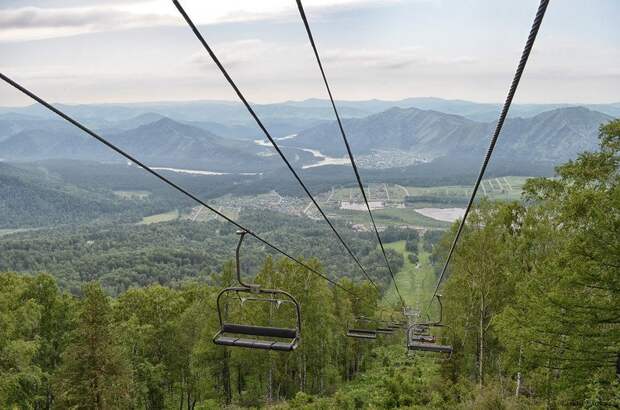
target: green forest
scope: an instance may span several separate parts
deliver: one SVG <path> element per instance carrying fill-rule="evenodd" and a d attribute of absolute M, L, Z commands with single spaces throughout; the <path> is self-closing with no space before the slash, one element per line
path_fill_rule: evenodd
<path fill-rule="evenodd" d="M 11 234 L 0 241 L 0 330 L 0 407 L 10 409 L 213 409 L 225 408 L 324 409 L 620 409 L 620 120 L 601 127 L 600 147 L 558 167 L 554 178 L 531 178 L 526 184 L 521 202 L 479 201 L 469 217 L 442 288 L 444 328 L 432 332 L 454 347 L 451 356 L 407 351 L 404 330 L 369 341 L 346 338 L 347 328 L 360 316 L 389 320 L 400 311 L 381 258 L 368 232 L 346 236 L 376 279 L 382 292 L 377 292 L 342 256 L 342 250 L 327 244 L 317 223 L 292 217 L 275 222 L 261 213 L 242 215 L 245 224 L 259 227 L 270 240 L 286 244 L 311 267 L 338 282 L 337 288 L 296 263 L 272 255 L 258 243 L 248 242 L 241 261 L 243 276 L 264 286 L 288 291 L 301 303 L 301 343 L 293 353 L 282 353 L 216 346 L 211 340 L 219 327 L 215 300 L 220 289 L 235 283 L 233 253 L 237 238 L 232 228 L 216 221 L 194 224 L 178 221 L 147 226 L 111 225 L 74 226 Z M 428 260 L 436 279 L 458 226 L 445 232 L 390 229 L 383 233 L 386 244 L 403 240 L 407 256 L 389 248 L 389 257 L 400 284 L 415 280 L 419 262 Z M 286 309 L 274 315 L 269 309 L 224 300 L 227 313 L 252 323 L 290 320 Z M 405 294 L 406 304 L 424 309 L 431 300 L 412 300 L 414 295 L 432 294 L 431 288 Z M 438 316 L 437 306 L 433 303 L 429 316 Z"/>

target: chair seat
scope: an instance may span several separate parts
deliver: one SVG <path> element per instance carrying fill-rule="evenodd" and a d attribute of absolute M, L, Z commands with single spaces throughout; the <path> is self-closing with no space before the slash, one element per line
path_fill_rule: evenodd
<path fill-rule="evenodd" d="M 290 342 L 286 342 L 266 340 L 233 337 L 218 335 L 213 341 L 216 345 L 229 346 L 242 347 L 260 349 L 282 351 L 293 351 L 297 346 L 296 340 Z"/>
<path fill-rule="evenodd" d="M 248 325 L 232 323 L 222 323 L 222 333 L 231 333 L 255 336 L 260 336 L 280 338 L 289 338 L 294 339 L 297 335 L 297 330 L 293 328 L 272 327 Z"/>
<path fill-rule="evenodd" d="M 451 354 L 453 349 L 452 350 L 452 346 L 446 345 L 441 345 L 433 343 L 417 342 L 410 342 L 407 347 L 411 350 L 426 351 L 431 352 L 446 353 Z"/>
<path fill-rule="evenodd" d="M 434 343 L 436 342 L 436 338 L 433 336 L 417 335 L 414 335 L 410 336 L 410 341 L 415 342 L 419 342 Z"/>
<path fill-rule="evenodd" d="M 349 329 L 346 335 L 349 337 L 364 339 L 375 339 L 377 338 L 377 334 L 373 331 L 362 329 Z"/>

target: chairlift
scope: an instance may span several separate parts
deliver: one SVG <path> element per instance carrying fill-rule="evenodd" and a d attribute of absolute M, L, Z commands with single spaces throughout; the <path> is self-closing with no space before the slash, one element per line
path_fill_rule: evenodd
<path fill-rule="evenodd" d="M 376 327 L 372 324 L 375 322 L 371 319 L 362 316 L 355 318 L 353 326 L 349 324 L 347 326 L 347 331 L 346 336 L 348 337 L 365 340 L 373 340 L 377 338 L 377 334 Z"/>
<path fill-rule="evenodd" d="M 402 314 L 407 318 L 411 318 L 416 319 L 420 316 L 420 311 L 410 306 L 404 306 L 402 310 Z"/>
<path fill-rule="evenodd" d="M 414 334 L 410 336 L 410 340 L 415 342 L 434 343 L 436 342 L 436 337 L 431 335 L 423 335 L 415 334 L 414 332 Z"/>
<path fill-rule="evenodd" d="M 361 329 L 356 328 L 352 329 L 348 329 L 346 335 L 348 337 L 354 338 L 358 339 L 371 340 L 377 339 L 377 334 L 374 330 L 366 329 Z"/>
<path fill-rule="evenodd" d="M 393 334 L 397 328 L 398 327 L 394 327 L 394 322 L 391 320 L 375 319 L 371 319 L 375 324 L 375 331 L 379 334 Z"/>
<path fill-rule="evenodd" d="M 406 325 L 408 321 L 402 320 L 398 320 L 394 318 L 394 314 L 392 314 L 390 319 L 390 323 L 388 325 L 389 328 L 395 330 L 403 329 Z"/>
<path fill-rule="evenodd" d="M 301 333 L 301 320 L 300 305 L 294 297 L 286 291 L 274 289 L 264 289 L 258 284 L 247 284 L 241 279 L 240 268 L 240 247 L 247 232 L 243 231 L 236 232 L 240 236 L 236 251 L 236 268 L 237 280 L 240 286 L 228 287 L 219 292 L 217 299 L 218 316 L 220 328 L 214 336 L 213 341 L 216 345 L 280 351 L 292 351 L 296 349 L 300 341 Z M 233 297 L 239 300 L 241 306 L 254 303 L 268 303 L 274 306 L 277 311 L 284 305 L 290 305 L 294 308 L 295 316 L 295 327 L 280 327 L 260 326 L 251 324 L 231 322 L 227 315 L 227 309 L 222 306 L 221 301 L 224 295 Z"/>
<path fill-rule="evenodd" d="M 377 334 L 393 334 L 395 331 L 395 329 L 389 326 L 391 325 L 380 322 L 382 321 L 377 321 L 379 324 L 375 330 Z"/>
<path fill-rule="evenodd" d="M 449 328 L 448 326 L 442 323 L 443 313 L 443 307 L 441 301 L 441 295 L 436 295 L 440 308 L 439 320 L 435 322 L 427 321 L 429 322 L 415 323 L 408 328 L 407 335 L 407 348 L 413 351 L 443 353 L 448 354 L 451 356 L 453 349 L 451 345 L 443 344 L 438 343 L 437 337 L 430 334 L 430 329 L 433 327 L 444 327 Z"/>
<path fill-rule="evenodd" d="M 349 337 L 368 340 L 376 339 L 378 334 L 394 334 L 395 329 L 390 326 L 389 322 L 380 320 L 363 317 L 359 317 L 355 319 L 355 322 L 354 326 L 347 326 L 347 336 Z"/>

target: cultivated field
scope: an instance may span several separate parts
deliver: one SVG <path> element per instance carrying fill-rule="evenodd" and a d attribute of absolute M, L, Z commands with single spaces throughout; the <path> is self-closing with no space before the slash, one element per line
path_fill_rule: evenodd
<path fill-rule="evenodd" d="M 442 229 L 447 228 L 451 222 L 446 219 L 444 214 L 459 215 L 459 208 L 464 208 L 474 187 L 464 185 L 452 186 L 420 187 L 404 186 L 392 184 L 371 184 L 366 187 L 368 198 L 373 204 L 373 214 L 380 229 L 390 225 Z M 209 204 L 229 217 L 237 219 L 242 210 L 269 210 L 290 215 L 307 217 L 318 221 L 322 218 L 315 206 L 306 197 L 297 197 L 283 196 L 273 191 L 268 193 L 252 196 L 238 196 L 226 195 L 209 201 Z M 330 190 L 316 195 L 317 202 L 330 218 L 340 219 L 358 225 L 357 229 L 364 230 L 370 229 L 370 221 L 359 188 L 339 188 L 335 187 Z M 478 193 L 478 198 L 486 197 L 492 200 L 519 200 L 526 177 L 509 176 L 483 180 Z M 196 207 L 180 217 L 201 223 L 218 217 L 215 214 L 202 207 Z M 145 224 L 173 219 L 177 217 L 166 213 L 145 218 Z M 129 196 L 140 195 L 136 190 L 116 194 Z M 424 209 L 424 216 L 415 209 Z M 447 208 L 456 208 L 448 213 Z"/>
<path fill-rule="evenodd" d="M 170 221 L 179 218 L 179 214 L 178 210 L 175 210 L 164 213 L 157 214 L 145 217 L 142 220 L 139 224 L 150 224 L 154 223 Z"/>

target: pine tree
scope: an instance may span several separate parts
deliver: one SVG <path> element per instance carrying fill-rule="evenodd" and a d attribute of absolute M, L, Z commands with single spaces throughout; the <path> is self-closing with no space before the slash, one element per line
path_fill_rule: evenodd
<path fill-rule="evenodd" d="M 71 342 L 63 355 L 63 363 L 58 375 L 56 389 L 59 406 L 66 408 L 72 407 L 97 410 L 130 408 L 131 376 L 128 360 L 115 338 L 111 305 L 99 284 L 89 283 L 83 287 L 84 297 L 80 304 L 80 310 L 76 328 Z"/>

